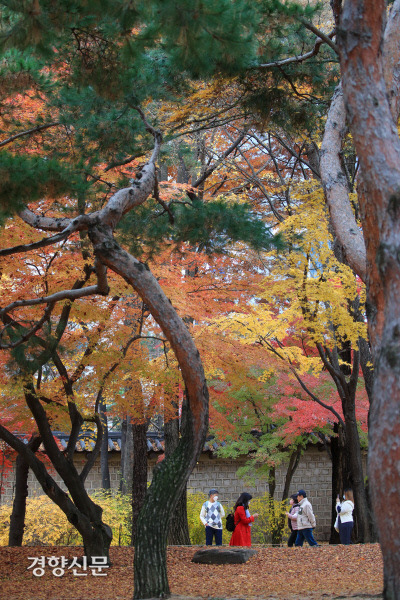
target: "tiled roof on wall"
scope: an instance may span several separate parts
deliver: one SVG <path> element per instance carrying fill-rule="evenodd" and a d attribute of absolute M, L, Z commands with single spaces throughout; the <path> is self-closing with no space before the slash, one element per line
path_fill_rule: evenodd
<path fill-rule="evenodd" d="M 161 434 L 153 432 L 147 432 L 147 443 L 148 453 L 153 452 L 159 454 L 164 453 L 164 438 Z M 90 434 L 86 433 L 80 435 L 76 446 L 76 452 L 89 452 L 93 450 L 95 445 L 95 439 Z M 111 431 L 108 435 L 108 452 L 120 452 L 122 444 L 122 436 L 120 431 Z M 203 447 L 203 452 L 215 453 L 220 447 L 227 445 L 224 441 L 217 443 L 213 438 L 209 438 L 205 443 Z M 66 449 L 69 437 L 68 434 L 59 432 L 53 432 L 55 437 L 59 442 L 62 448 Z"/>

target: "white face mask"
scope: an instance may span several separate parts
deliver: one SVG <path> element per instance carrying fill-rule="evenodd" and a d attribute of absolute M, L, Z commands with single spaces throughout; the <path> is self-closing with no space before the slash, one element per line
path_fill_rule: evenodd
<path fill-rule="evenodd" d="M 218 495 L 215 495 L 213 501 L 216 502 L 218 501 Z"/>
<path fill-rule="evenodd" d="M 345 495 L 343 495 L 343 500 L 345 500 Z"/>

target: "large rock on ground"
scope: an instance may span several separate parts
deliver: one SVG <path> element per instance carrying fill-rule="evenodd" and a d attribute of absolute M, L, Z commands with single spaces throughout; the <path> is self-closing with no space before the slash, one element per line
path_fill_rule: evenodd
<path fill-rule="evenodd" d="M 211 548 L 209 549 L 202 549 L 197 551 L 192 558 L 192 562 L 204 564 L 241 564 L 247 562 L 253 555 L 257 554 L 257 550 L 248 548 L 224 549 Z"/>

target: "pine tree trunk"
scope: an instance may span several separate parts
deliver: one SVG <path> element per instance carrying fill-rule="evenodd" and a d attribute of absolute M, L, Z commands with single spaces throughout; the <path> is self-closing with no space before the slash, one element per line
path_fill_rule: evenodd
<path fill-rule="evenodd" d="M 166 554 L 168 530 L 170 522 L 191 471 L 194 465 L 192 461 L 188 463 L 187 458 L 193 455 L 193 447 L 190 440 L 182 441 L 182 437 L 180 445 L 173 455 L 165 459 L 155 468 L 153 480 L 138 520 L 137 533 L 135 549 L 134 576 L 135 586 L 134 598 L 153 598 L 170 594 L 166 564 Z"/>
<path fill-rule="evenodd" d="M 168 545 L 182 545 L 186 546 L 191 545 L 187 514 L 187 491 L 186 486 L 179 499 L 170 524 L 168 535 Z"/>
<path fill-rule="evenodd" d="M 187 492 L 186 485 L 179 499 L 170 523 L 168 535 L 168 544 L 173 545 L 191 545 L 187 516 Z M 176 418 L 165 422 L 164 425 L 165 449 L 165 455 L 167 459 L 177 449 L 179 441 L 180 425 L 178 411 L 178 403 L 176 403 Z"/>
<path fill-rule="evenodd" d="M 368 268 L 367 291 L 367 311 L 369 331 L 374 358 L 375 376 L 370 420 L 369 481 L 384 562 L 384 599 L 389 600 L 400 600 L 400 540 L 398 535 L 396 507 L 400 495 L 399 452 L 400 425 L 399 414 L 400 380 L 400 262 L 400 142 L 397 129 L 398 110 L 392 113 L 384 75 L 382 54 L 387 5 L 385 1 L 363 2 L 359 0 L 348 0 L 344 6 L 341 25 L 338 36 L 345 102 L 351 130 L 362 170 L 364 190 L 360 202 L 364 238 L 366 243 Z M 392 10 L 399 11 L 399 2 L 395 1 Z M 398 68 L 399 60 L 396 56 L 392 66 Z M 399 28 L 394 29 L 394 35 L 398 36 Z M 400 46 L 397 37 L 396 50 Z"/>
<path fill-rule="evenodd" d="M 169 523 L 180 496 L 183 492 L 188 479 L 201 453 L 208 429 L 208 392 L 203 367 L 199 353 L 188 330 L 146 265 L 142 264 L 120 247 L 107 228 L 94 223 L 89 232 L 96 256 L 105 265 L 128 281 L 140 296 L 161 328 L 169 341 L 177 359 L 187 392 L 187 419 L 184 432 L 174 453 L 159 464 L 154 473 L 152 482 L 138 520 L 136 539 L 134 564 L 135 598 L 146 598 L 159 597 L 169 593 L 166 563 L 166 548 Z M 115 206 L 110 206 L 109 218 L 112 222 L 116 217 Z M 147 179 L 144 175 L 141 181 Z"/>

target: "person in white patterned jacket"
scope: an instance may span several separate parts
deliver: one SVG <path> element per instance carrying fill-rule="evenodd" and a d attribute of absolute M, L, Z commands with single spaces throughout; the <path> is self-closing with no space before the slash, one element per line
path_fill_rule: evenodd
<path fill-rule="evenodd" d="M 224 509 L 218 501 L 218 490 L 212 488 L 209 492 L 209 499 L 202 506 L 200 514 L 200 519 L 205 527 L 206 541 L 206 545 L 212 545 L 213 538 L 215 538 L 215 545 L 222 545 L 222 519 L 225 515 Z"/>
<path fill-rule="evenodd" d="M 316 547 L 319 546 L 313 536 L 313 530 L 316 525 L 316 521 L 311 504 L 308 500 L 305 490 L 300 489 L 297 494 L 297 500 L 299 505 L 299 509 L 297 513 L 297 521 L 298 531 L 295 543 L 296 547 L 303 545 L 304 540 L 306 540 L 310 546 Z"/>

